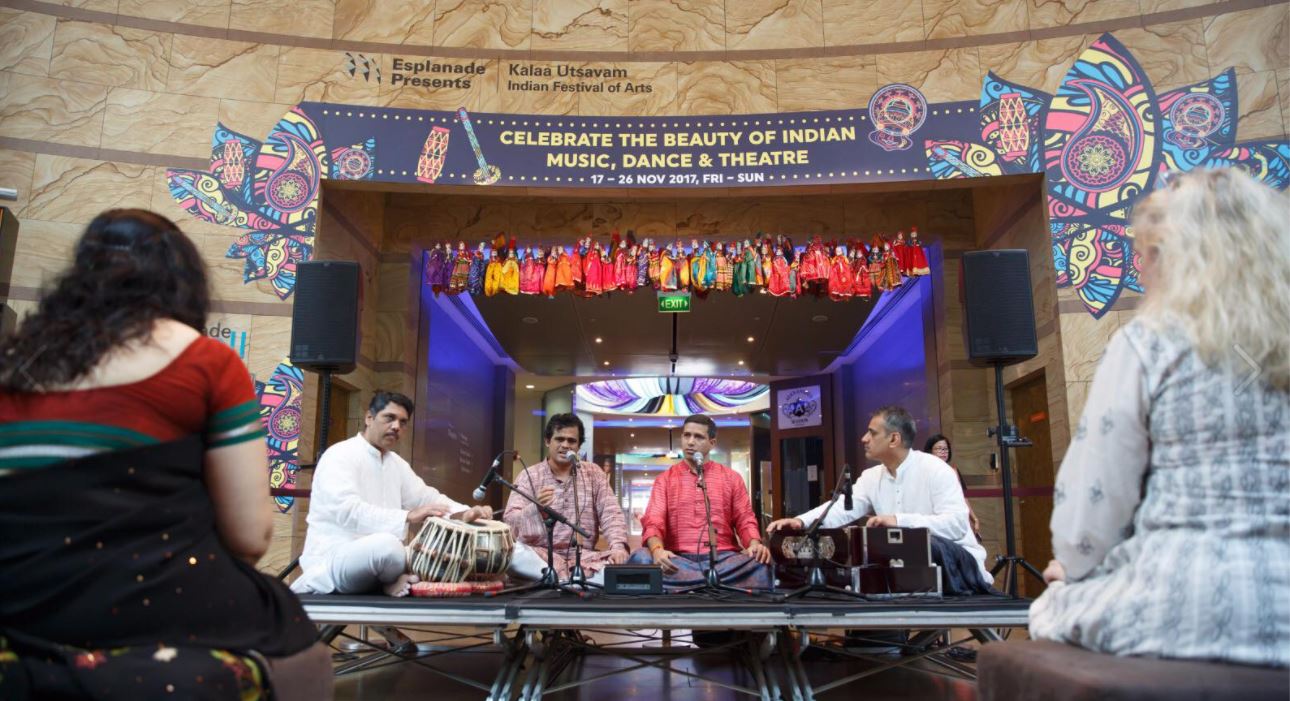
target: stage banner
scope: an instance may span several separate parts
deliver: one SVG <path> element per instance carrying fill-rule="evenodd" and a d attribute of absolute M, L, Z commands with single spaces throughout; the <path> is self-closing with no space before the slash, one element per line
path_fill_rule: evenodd
<path fill-rule="evenodd" d="M 978 131 L 975 102 L 942 103 L 930 107 L 920 93 L 909 86 L 893 85 L 878 93 L 868 109 L 818 112 L 697 117 L 577 117 L 434 111 L 302 102 L 299 109 L 317 126 L 326 144 L 354 144 L 333 154 L 333 178 L 460 185 L 697 188 L 769 184 L 903 181 L 936 177 L 917 137 L 921 134 L 955 134 Z"/>

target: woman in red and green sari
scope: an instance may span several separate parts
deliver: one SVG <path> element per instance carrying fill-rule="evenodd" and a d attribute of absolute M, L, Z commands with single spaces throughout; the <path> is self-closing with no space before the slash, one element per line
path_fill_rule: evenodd
<path fill-rule="evenodd" d="M 142 210 L 112 210 L 94 219 L 74 249 L 74 260 L 14 335 L 0 339 L 0 573 L 0 698 L 119 698 L 254 699 L 267 696 L 271 686 L 277 698 L 330 698 L 330 659 L 294 594 L 253 567 L 268 547 L 271 528 L 265 442 L 249 373 L 231 348 L 204 335 L 209 300 L 204 264 L 192 242 L 167 219 Z"/>

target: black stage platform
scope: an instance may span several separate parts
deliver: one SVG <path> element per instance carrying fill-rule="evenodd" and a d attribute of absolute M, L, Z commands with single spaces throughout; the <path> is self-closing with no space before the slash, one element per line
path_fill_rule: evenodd
<path fill-rule="evenodd" d="M 970 638 L 983 642 L 1001 639 L 1005 630 L 1026 627 L 1030 601 L 1002 596 L 884 598 L 880 600 L 843 599 L 822 593 L 785 603 L 773 594 L 738 595 L 701 593 L 655 596 L 578 595 L 545 591 L 518 595 L 395 599 L 383 596 L 301 595 L 306 610 L 329 642 L 343 636 L 354 646 L 368 645 L 365 636 L 341 635 L 347 625 L 397 625 L 435 635 L 434 645 L 407 655 L 394 655 L 370 644 L 370 654 L 351 654 L 336 671 L 342 674 L 406 660 L 485 692 L 488 700 L 536 699 L 604 678 L 579 678 L 580 661 L 589 654 L 618 656 L 636 664 L 614 674 L 649 666 L 698 677 L 763 701 L 809 701 L 819 693 L 922 658 L 953 674 L 971 678 L 975 670 L 944 656 L 952 629 L 966 629 Z M 879 666 L 847 677 L 812 682 L 800 660 L 812 646 L 842 655 L 877 661 Z M 755 684 L 745 687 L 721 682 L 673 667 L 672 660 L 701 655 L 725 655 L 745 667 Z M 489 686 L 456 675 L 451 667 L 432 664 L 459 651 L 489 649 L 501 655 L 497 676 Z M 840 632 L 847 631 L 850 644 L 867 630 L 909 630 L 899 656 L 874 658 L 847 648 Z M 729 636 L 706 647 L 671 646 L 669 630 L 729 631 Z M 434 630 L 435 626 L 481 627 L 489 630 L 466 634 Z M 593 632 L 622 638 L 611 644 L 597 643 Z M 642 644 L 661 642 L 659 647 L 642 649 Z"/>

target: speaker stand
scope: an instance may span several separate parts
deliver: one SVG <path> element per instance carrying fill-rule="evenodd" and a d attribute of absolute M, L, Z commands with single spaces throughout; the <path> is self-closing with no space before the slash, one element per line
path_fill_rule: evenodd
<path fill-rule="evenodd" d="M 1031 441 L 1017 436 L 1016 427 L 1007 423 L 1003 379 L 1003 363 L 994 364 L 996 400 L 996 406 L 999 424 L 989 429 L 989 434 L 996 439 L 999 452 L 1004 508 L 1006 554 L 998 556 L 990 574 L 997 576 L 1000 571 L 1004 571 L 1004 592 L 1014 598 L 1019 598 L 1018 589 L 1017 568 L 1021 567 L 1042 583 L 1043 578 L 1039 570 L 1019 556 L 1016 551 L 1012 496 L 1011 469 L 1008 449 L 1032 446 Z"/>
<path fill-rule="evenodd" d="M 319 462 L 322 455 L 328 446 L 328 437 L 330 420 L 331 404 L 332 368 L 319 368 L 319 385 L 321 393 L 319 415 L 320 426 L 318 444 L 315 453 L 315 465 Z"/>

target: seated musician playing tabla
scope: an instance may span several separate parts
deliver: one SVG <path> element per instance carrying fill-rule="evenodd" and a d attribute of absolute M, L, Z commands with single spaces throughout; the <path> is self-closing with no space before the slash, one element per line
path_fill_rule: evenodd
<path fill-rule="evenodd" d="M 760 533 L 748 493 L 741 477 L 728 467 L 706 459 L 716 443 L 716 426 L 712 418 L 702 415 L 693 415 L 685 419 L 682 429 L 682 445 L 687 458 L 672 466 L 655 480 L 648 505 L 642 518 L 644 547 L 633 553 L 630 562 L 634 564 L 656 564 L 662 567 L 667 588 L 676 588 L 703 583 L 708 564 L 708 522 L 701 485 L 706 488 L 711 506 L 711 522 L 716 532 L 717 570 L 722 582 L 740 587 L 766 589 L 771 588 L 770 552 L 761 542 Z"/>
<path fill-rule="evenodd" d="M 823 527 L 842 527 L 873 512 L 865 521 L 866 526 L 928 528 L 933 540 L 933 560 L 942 567 L 945 594 L 989 593 L 992 578 L 985 566 L 985 550 L 976 540 L 969 523 L 967 503 L 953 468 L 935 456 L 911 448 L 915 434 L 914 420 L 906 409 L 890 405 L 875 412 L 861 441 L 867 458 L 882 463 L 864 471 L 852 486 L 853 508 L 848 510 L 836 503 L 825 518 Z M 768 533 L 787 527 L 802 529 L 819 519 L 826 507 L 822 505 L 797 517 L 777 520 L 768 526 Z"/>

